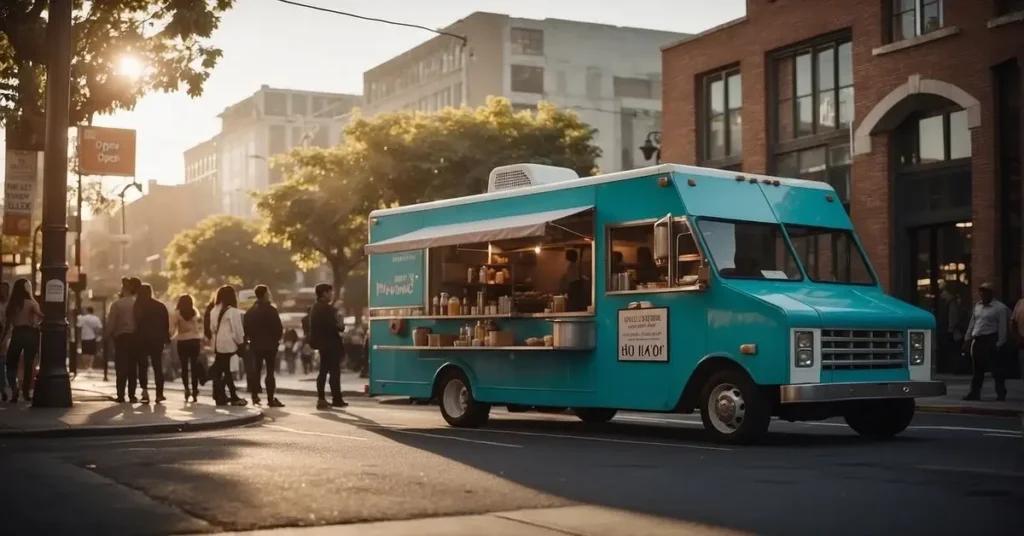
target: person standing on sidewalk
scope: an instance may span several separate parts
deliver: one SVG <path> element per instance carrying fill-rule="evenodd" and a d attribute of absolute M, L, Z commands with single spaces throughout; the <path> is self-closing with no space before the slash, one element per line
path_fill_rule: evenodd
<path fill-rule="evenodd" d="M 282 403 L 275 398 L 277 361 L 277 355 L 283 331 L 283 327 L 278 310 L 272 303 L 269 288 L 265 285 L 257 285 L 254 290 L 257 302 L 244 314 L 244 330 L 249 340 L 249 347 L 252 358 L 251 365 L 248 371 L 248 388 L 254 405 L 260 404 L 261 387 L 260 383 L 261 369 L 264 365 L 267 367 L 266 386 L 269 407 L 285 407 Z"/>
<path fill-rule="evenodd" d="M 149 403 L 147 380 L 147 369 L 152 365 L 156 395 L 156 403 L 160 403 L 167 399 L 163 396 L 164 384 L 163 351 L 169 340 L 169 316 L 166 306 L 153 297 L 153 288 L 148 284 L 142 284 L 139 288 L 133 310 L 136 327 L 136 334 L 139 350 L 137 363 L 139 384 L 142 390 L 141 402 L 145 404 Z"/>
<path fill-rule="evenodd" d="M 197 402 L 199 383 L 199 378 L 201 371 L 199 361 L 201 341 L 201 334 L 199 326 L 199 313 L 195 308 L 193 298 L 188 294 L 184 294 L 179 297 L 170 322 L 170 335 L 175 342 L 180 363 L 182 381 L 185 391 L 185 398 L 187 403 L 190 394 L 193 402 Z M 191 379 L 191 390 L 188 388 Z"/>
<path fill-rule="evenodd" d="M 212 335 L 212 343 L 215 359 L 210 371 L 213 382 L 213 395 L 217 406 L 229 405 L 242 406 L 246 405 L 246 401 L 238 397 L 231 371 L 231 357 L 237 354 L 244 354 L 245 336 L 243 318 L 237 306 L 237 294 L 232 286 L 224 286 L 217 290 L 215 305 L 210 313 L 210 327 Z M 230 399 L 224 392 L 225 385 L 229 391 Z"/>
<path fill-rule="evenodd" d="M 15 283 L 5 310 L 5 324 L 11 332 L 6 361 L 7 380 L 12 390 L 11 402 L 18 402 L 19 392 L 17 373 L 19 361 L 24 355 L 22 389 L 25 401 L 31 401 L 31 394 L 33 370 L 40 343 L 40 332 L 39 327 L 43 317 L 40 306 L 33 297 L 31 283 L 25 279 L 18 279 Z"/>
<path fill-rule="evenodd" d="M 102 323 L 96 315 L 93 307 L 86 307 L 86 314 L 78 316 L 77 325 L 80 330 L 82 365 L 84 370 L 92 370 L 94 358 L 96 356 L 98 345 L 102 331 Z"/>
<path fill-rule="evenodd" d="M 6 322 L 6 308 L 10 293 L 10 285 L 6 282 L 0 282 L 0 401 L 7 402 L 8 398 L 6 372 L 6 355 L 10 338 L 10 334 L 8 330 L 8 322 Z"/>
<path fill-rule="evenodd" d="M 309 337 L 311 344 L 320 354 L 319 374 L 316 381 L 318 396 L 317 409 L 326 409 L 330 407 L 344 407 L 348 405 L 343 399 L 340 380 L 341 364 L 344 354 L 344 346 L 342 336 L 343 329 L 338 320 L 336 309 L 332 306 L 334 293 L 332 285 L 321 283 L 315 286 L 316 302 L 310 310 L 309 321 L 310 332 Z M 328 405 L 325 395 L 325 385 L 330 375 L 330 387 L 333 401 Z"/>
<path fill-rule="evenodd" d="M 126 388 L 130 403 L 139 402 L 135 395 L 137 380 L 137 347 L 135 333 L 135 324 L 134 309 L 136 288 L 132 279 L 125 277 L 122 281 L 122 288 L 120 294 L 120 298 L 113 303 L 108 314 L 106 323 L 106 339 L 114 342 L 114 349 L 117 402 L 122 404 L 125 400 Z"/>
<path fill-rule="evenodd" d="M 298 343 L 299 339 L 296 329 L 290 328 L 283 334 L 284 351 L 284 355 L 289 375 L 294 375 L 296 372 L 296 364 L 299 347 Z"/>
<path fill-rule="evenodd" d="M 990 371 L 993 377 L 998 401 L 1005 401 L 1006 395 L 1005 379 L 1003 373 L 1005 369 L 999 359 L 999 354 L 1006 342 L 1009 320 L 1009 309 L 993 297 L 992 285 L 986 282 L 979 286 L 979 300 L 974 306 L 972 315 L 966 331 L 965 350 L 969 351 L 972 361 L 973 374 L 969 393 L 965 396 L 963 400 L 974 401 L 980 400 L 980 394 L 984 381 L 986 369 Z"/>

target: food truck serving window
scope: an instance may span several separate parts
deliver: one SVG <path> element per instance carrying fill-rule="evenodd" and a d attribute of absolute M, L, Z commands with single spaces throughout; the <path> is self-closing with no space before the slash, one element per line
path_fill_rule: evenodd
<path fill-rule="evenodd" d="M 624 223 L 608 227 L 609 258 L 607 263 L 606 292 L 641 292 L 653 290 L 693 287 L 697 282 L 699 269 L 703 258 L 687 221 L 682 218 L 671 219 L 671 229 L 666 218 L 656 223 L 649 221 Z M 667 241 L 660 246 L 656 244 L 659 230 L 665 232 L 662 239 Z"/>
<path fill-rule="evenodd" d="M 802 275 L 785 238 L 781 224 L 744 222 L 701 218 L 697 224 L 720 276 L 730 278 L 764 279 L 797 281 L 802 279 Z"/>
<path fill-rule="evenodd" d="M 789 236 L 794 248 L 810 279 L 817 282 L 863 285 L 874 285 L 875 281 L 864 256 L 850 231 L 841 229 L 834 229 L 789 225 L 785 225 L 785 229 Z"/>

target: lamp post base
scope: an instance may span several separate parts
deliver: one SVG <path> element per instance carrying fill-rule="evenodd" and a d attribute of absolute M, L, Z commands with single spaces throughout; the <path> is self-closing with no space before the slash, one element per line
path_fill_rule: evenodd
<path fill-rule="evenodd" d="M 70 377 L 66 372 L 62 373 L 58 372 L 44 375 L 42 368 L 37 379 L 33 396 L 32 407 L 37 408 L 67 408 L 72 407 L 72 402 Z"/>

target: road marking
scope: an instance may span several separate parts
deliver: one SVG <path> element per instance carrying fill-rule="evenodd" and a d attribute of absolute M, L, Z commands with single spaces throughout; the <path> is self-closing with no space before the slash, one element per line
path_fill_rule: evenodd
<path fill-rule="evenodd" d="M 1016 439 L 1024 437 L 1024 434 L 1016 433 L 986 433 L 985 436 L 990 437 L 994 437 L 1011 438 Z"/>
<path fill-rule="evenodd" d="M 468 429 L 464 431 L 491 433 L 499 433 L 519 435 L 557 438 L 614 443 L 685 448 L 705 450 L 726 451 L 732 451 L 728 448 L 686 444 L 678 443 L 670 443 L 646 441 L 618 439 L 588 436 L 582 436 L 534 432 L 513 431 L 501 429 L 490 429 L 480 428 L 478 429 Z"/>
<path fill-rule="evenodd" d="M 952 466 L 917 466 L 918 469 L 933 471 L 949 472 L 968 473 L 980 474 L 1016 478 L 1024 478 L 1024 473 L 1018 472 L 981 468 L 954 467 Z"/>
<path fill-rule="evenodd" d="M 307 431 L 299 430 L 282 426 L 270 424 L 262 424 L 263 427 L 285 431 L 298 434 L 347 439 L 362 441 L 366 441 L 367 438 L 353 436 Z"/>
<path fill-rule="evenodd" d="M 477 440 L 453 436 L 427 433 L 407 430 L 386 426 L 380 426 L 379 428 L 399 433 L 442 439 L 447 439 L 466 442 L 495 446 L 511 448 L 523 448 L 523 445 Z"/>
<path fill-rule="evenodd" d="M 660 418 L 648 417 L 629 415 L 616 417 L 616 420 L 623 420 L 643 422 L 651 422 L 662 423 L 679 424 L 696 425 L 703 426 L 702 422 L 698 421 L 678 419 Z"/>
<path fill-rule="evenodd" d="M 208 448 L 208 445 L 183 445 L 179 446 L 170 446 L 157 448 L 155 447 L 135 447 L 112 449 L 115 451 L 121 452 L 138 451 L 165 451 L 173 449 L 191 449 Z"/>

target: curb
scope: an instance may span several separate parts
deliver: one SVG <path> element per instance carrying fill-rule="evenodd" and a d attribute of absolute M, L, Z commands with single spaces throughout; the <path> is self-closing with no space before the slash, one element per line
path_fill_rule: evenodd
<path fill-rule="evenodd" d="M 920 412 L 925 413 L 951 414 L 1013 418 L 1019 418 L 1024 417 L 1024 411 L 999 408 L 966 407 L 956 406 L 926 405 L 918 405 L 916 409 Z"/>
<path fill-rule="evenodd" d="M 0 430 L 0 438 L 6 439 L 15 438 L 70 438 L 116 436 L 121 435 L 149 435 L 169 433 L 187 433 L 240 427 L 259 422 L 264 419 L 263 411 L 257 411 L 236 419 L 231 419 L 194 423 L 185 422 L 177 423 L 166 423 L 124 426 L 91 426 L 56 429 L 22 431 L 18 430 Z"/>

